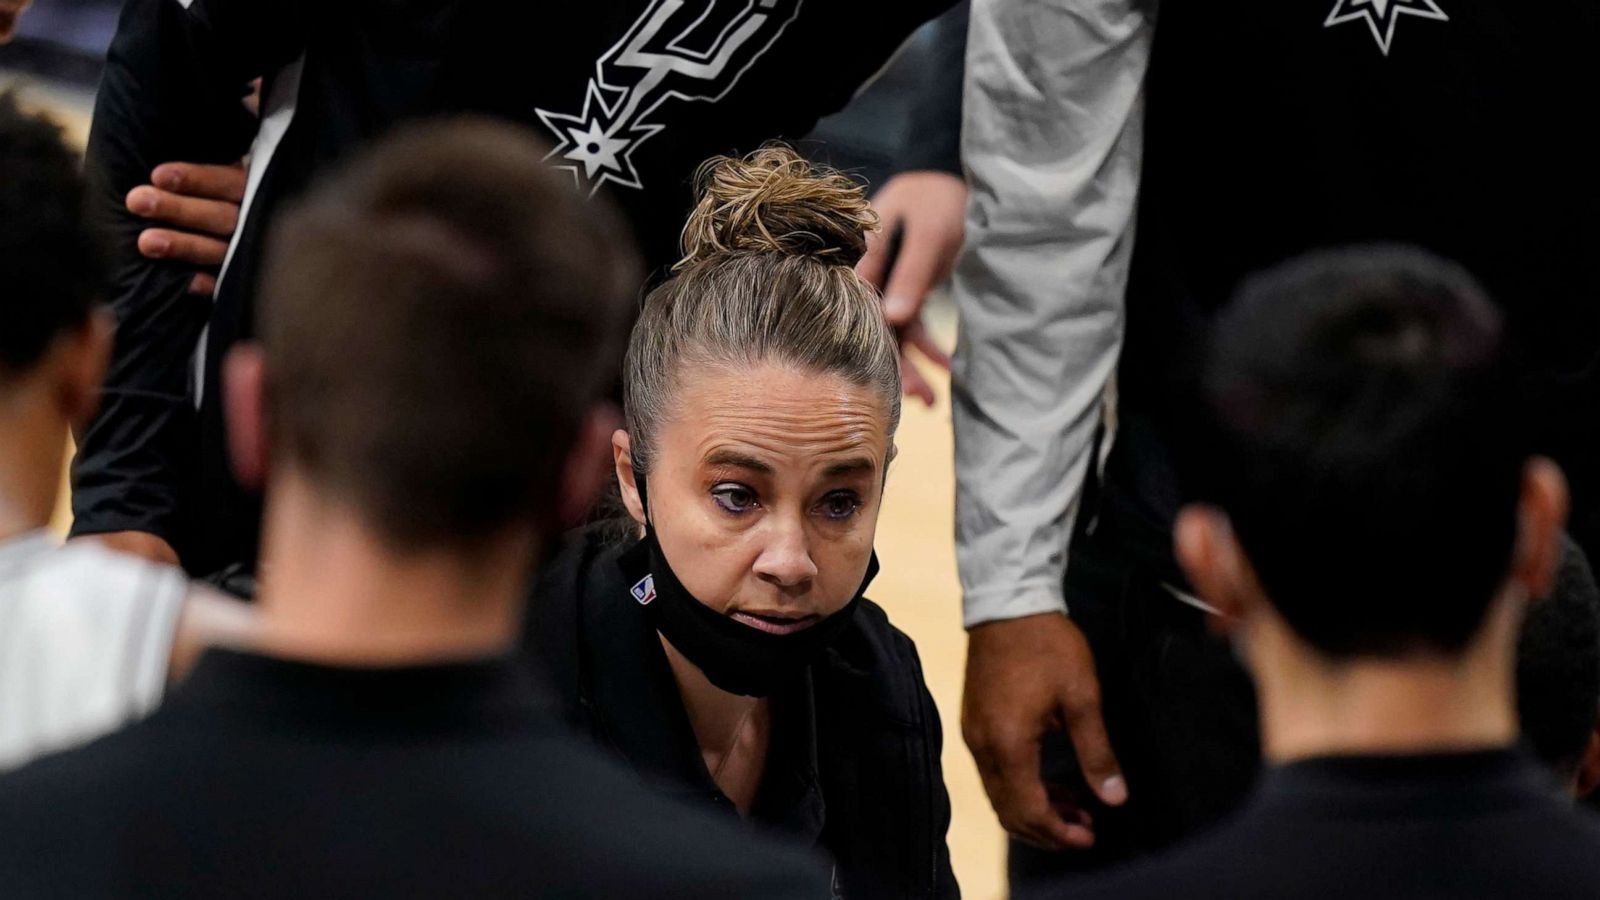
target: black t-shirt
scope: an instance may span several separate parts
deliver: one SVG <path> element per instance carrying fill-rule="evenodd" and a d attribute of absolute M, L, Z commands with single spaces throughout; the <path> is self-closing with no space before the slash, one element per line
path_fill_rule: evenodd
<path fill-rule="evenodd" d="M 392 898 L 528 897 L 827 898 L 826 872 L 810 854 L 749 832 L 710 814 L 653 795 L 566 730 L 543 706 L 526 666 L 509 660 L 389 669 L 342 669 L 213 651 L 156 715 L 129 730 L 0 778 L 0 883 L 7 898 Z"/>
<path fill-rule="evenodd" d="M 1600 897 L 1600 822 L 1559 795 L 1553 777 L 1531 757 L 1515 750 L 1441 755 L 1319 758 L 1268 771 L 1257 794 L 1235 819 L 1167 856 L 1073 893 L 1087 900 L 1168 900 L 1174 896 L 1202 900 L 1336 900 L 1400 898 L 1407 900 L 1504 900 L 1508 898 L 1574 899 Z"/>
<path fill-rule="evenodd" d="M 465 112 L 489 113 L 525 123 L 553 146 L 550 162 L 569 172 L 578 191 L 607 194 L 625 211 L 651 268 L 659 271 L 674 261 L 696 168 L 710 156 L 751 151 L 768 139 L 802 138 L 821 117 L 842 107 L 919 25 L 946 10 L 955 0 L 766 0 L 732 3 L 709 0 L 601 0 L 590 2 L 327 0 L 129 0 L 110 51 L 88 153 L 95 209 L 112 237 L 117 269 L 113 300 L 122 323 L 102 411 L 82 439 L 74 476 L 75 531 L 146 530 L 177 542 L 191 570 L 203 573 L 254 554 L 255 503 L 232 485 L 215 377 L 230 345 L 250 334 L 265 227 L 276 211 L 330 165 L 404 120 Z M 123 197 L 165 160 L 229 162 L 243 155 L 255 131 L 237 104 L 246 80 L 268 74 L 266 135 L 282 129 L 281 140 L 258 148 L 263 169 L 214 308 L 185 294 L 185 268 L 140 260 L 135 240 L 142 223 L 122 210 Z M 210 329 L 198 369 L 190 361 L 205 328 Z M 199 392 L 198 442 L 194 407 Z"/>

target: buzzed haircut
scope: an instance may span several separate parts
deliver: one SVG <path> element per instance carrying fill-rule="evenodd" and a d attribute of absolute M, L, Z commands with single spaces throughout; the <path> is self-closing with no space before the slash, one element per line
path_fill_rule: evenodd
<path fill-rule="evenodd" d="M 272 230 L 260 325 L 267 362 L 267 416 L 274 453 L 363 514 L 372 527 L 398 548 L 469 543 L 549 514 L 579 425 L 615 380 L 641 275 L 628 232 L 606 204 L 581 197 L 569 181 L 542 163 L 548 148 L 517 126 L 465 119 L 416 125 L 397 133 L 322 184 Z"/>
<path fill-rule="evenodd" d="M 1551 595 L 1532 604 L 1519 639 L 1517 670 L 1517 697 L 1523 735 L 1529 746 L 1564 779 L 1574 776 L 1600 717 L 1600 589 L 1583 550 L 1568 537 Z"/>
<path fill-rule="evenodd" d="M 1380 246 L 1318 252 L 1249 279 L 1217 323 L 1201 382 L 1209 439 L 1197 457 L 1198 491 L 1224 509 L 1272 604 L 1301 637 L 1331 659 L 1459 651 L 1473 638 L 1508 572 L 1516 538 L 1522 475 L 1532 451 L 1506 350 L 1500 315 L 1476 281 L 1460 266 L 1420 250 Z"/>
<path fill-rule="evenodd" d="M 12 93 L 0 94 L 0 383 L 29 371 L 61 333 L 85 325 L 92 307 L 104 290 L 103 257 L 83 217 L 84 192 L 78 155 L 67 146 L 59 127 L 48 119 L 23 112 Z"/>

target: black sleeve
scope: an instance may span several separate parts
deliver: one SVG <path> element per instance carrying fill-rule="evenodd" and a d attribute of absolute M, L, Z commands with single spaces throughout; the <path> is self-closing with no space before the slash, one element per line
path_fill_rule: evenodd
<path fill-rule="evenodd" d="M 907 637 L 903 637 L 914 665 L 916 699 L 926 731 L 929 775 L 927 782 L 929 821 L 929 839 L 933 852 L 933 882 L 930 896 L 939 900 L 959 900 L 961 894 L 948 850 L 948 836 L 952 815 L 952 807 L 942 769 L 943 732 L 939 712 L 924 679 L 920 657 L 913 642 Z"/>
<path fill-rule="evenodd" d="M 962 176 L 960 149 L 963 107 L 964 71 L 970 9 L 970 3 L 964 0 L 935 21 L 931 28 L 932 43 L 928 56 L 926 90 L 919 94 L 912 108 L 905 141 L 898 163 L 898 171 L 935 170 Z"/>
<path fill-rule="evenodd" d="M 187 293 L 192 268 L 141 258 L 135 242 L 146 224 L 123 207 L 127 191 L 147 182 L 154 167 L 164 162 L 233 163 L 246 154 L 257 124 L 240 103 L 248 82 L 281 66 L 299 53 L 300 27 L 292 2 L 257 0 L 197 0 L 187 6 L 177 0 L 127 0 L 122 13 L 97 98 L 86 161 L 91 222 L 103 232 L 113 273 L 108 295 L 119 325 L 99 413 L 81 434 L 73 467 L 74 535 L 129 530 L 151 532 L 177 545 L 181 534 L 180 482 L 193 469 L 197 438 L 190 384 L 191 361 L 210 312 L 210 300 Z"/>

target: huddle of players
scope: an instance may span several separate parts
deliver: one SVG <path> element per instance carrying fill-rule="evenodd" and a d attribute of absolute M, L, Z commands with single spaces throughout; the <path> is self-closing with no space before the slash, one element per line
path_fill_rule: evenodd
<path fill-rule="evenodd" d="M 1544 790 L 1515 755 L 1489 752 L 1418 758 L 1417 772 L 1396 771 L 1407 749 L 1494 751 L 1508 744 L 1510 634 L 1525 599 L 1551 593 L 1564 491 L 1551 468 L 1535 462 L 1509 383 L 1503 328 L 1472 282 L 1450 266 L 1415 252 L 1361 251 L 1286 266 L 1247 286 L 1225 318 L 1202 380 L 1208 416 L 1191 463 L 1195 497 L 1211 504 L 1186 511 L 1178 526 L 1179 562 L 1202 600 L 1241 621 L 1239 641 L 1260 687 L 1267 758 L 1274 764 L 1259 801 L 1208 846 L 1114 887 L 1111 896 L 1137 896 L 1169 883 L 1227 896 L 1269 895 L 1286 885 L 1319 885 L 1346 896 L 1360 872 L 1375 879 L 1368 894 L 1502 896 L 1524 887 L 1533 870 L 1547 881 L 1537 893 L 1578 896 L 1593 892 L 1593 876 L 1581 862 L 1593 830 L 1557 804 L 1538 802 Z M 1347 689 L 1305 676 L 1320 665 L 1353 682 L 1376 677 L 1386 695 L 1419 698 L 1428 672 L 1482 673 L 1471 722 L 1390 723 L 1362 734 L 1306 734 L 1307 724 L 1284 712 Z M 1397 885 L 1387 864 L 1339 865 L 1349 854 L 1392 845 L 1409 856 L 1505 838 L 1520 828 L 1539 837 L 1537 861 L 1499 859 L 1500 883 L 1459 866 L 1458 883 L 1445 883 L 1427 866 L 1411 866 L 1417 884 Z M 1592 784 L 1592 722 L 1579 715 L 1567 726 L 1559 754 L 1576 784 Z M 1343 813 L 1374 825 L 1322 836 L 1292 823 L 1327 812 L 1333 797 Z M 1268 840 L 1281 852 L 1273 866 L 1231 865 Z M 1558 629 L 1581 659 L 1594 642 L 1579 632 Z M 1369 795 L 1410 791 L 1415 802 L 1397 808 Z M 1342 766 L 1288 761 L 1343 755 Z M 1580 678 L 1557 682 L 1581 700 Z M 1397 822 L 1424 834 L 1394 837 Z M 1454 780 L 1442 788 L 1429 782 L 1442 772 Z M 1380 508 L 1386 518 L 1378 528 L 1369 517 Z M 1296 834 L 1312 846 L 1296 849 Z"/>

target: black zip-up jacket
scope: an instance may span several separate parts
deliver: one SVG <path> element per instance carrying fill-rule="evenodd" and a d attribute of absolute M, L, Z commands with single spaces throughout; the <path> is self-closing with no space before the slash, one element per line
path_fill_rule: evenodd
<path fill-rule="evenodd" d="M 954 898 L 959 896 L 946 845 L 950 806 L 940 763 L 942 735 L 938 713 L 925 684 L 916 648 L 876 604 L 866 600 L 798 689 L 774 697 L 775 723 L 769 759 L 751 819 L 817 846 L 835 859 L 834 892 L 843 899 Z M 632 541 L 603 524 L 578 532 L 545 570 L 533 595 L 525 645 L 549 678 L 571 724 L 619 756 L 663 792 L 737 813 L 708 774 L 658 635 L 631 594 L 617 560 Z"/>
<path fill-rule="evenodd" d="M 121 325 L 102 410 L 83 435 L 74 469 L 75 534 L 140 529 L 174 543 L 191 572 L 205 573 L 253 556 L 258 502 L 235 485 L 227 464 L 217 374 L 230 345 L 252 334 L 252 311 L 265 230 L 274 213 L 326 167 L 404 120 L 468 111 L 523 121 L 553 144 L 550 163 L 568 170 L 578 190 L 609 193 L 627 214 L 652 269 L 673 261 L 696 167 L 711 155 L 749 151 L 767 139 L 804 137 L 820 117 L 843 107 L 916 27 L 947 9 L 955 0 L 745 0 L 599 0 L 587 3 L 517 3 L 479 0 L 127 0 L 99 94 L 88 156 L 96 217 L 111 237 L 116 268 L 111 297 Z M 252 147 L 256 162 L 240 234 L 214 304 L 187 295 L 185 267 L 140 259 L 135 242 L 143 223 L 123 209 L 124 195 L 164 161 L 232 162 Z M 246 82 L 267 75 L 261 136 L 238 102 Z"/>

